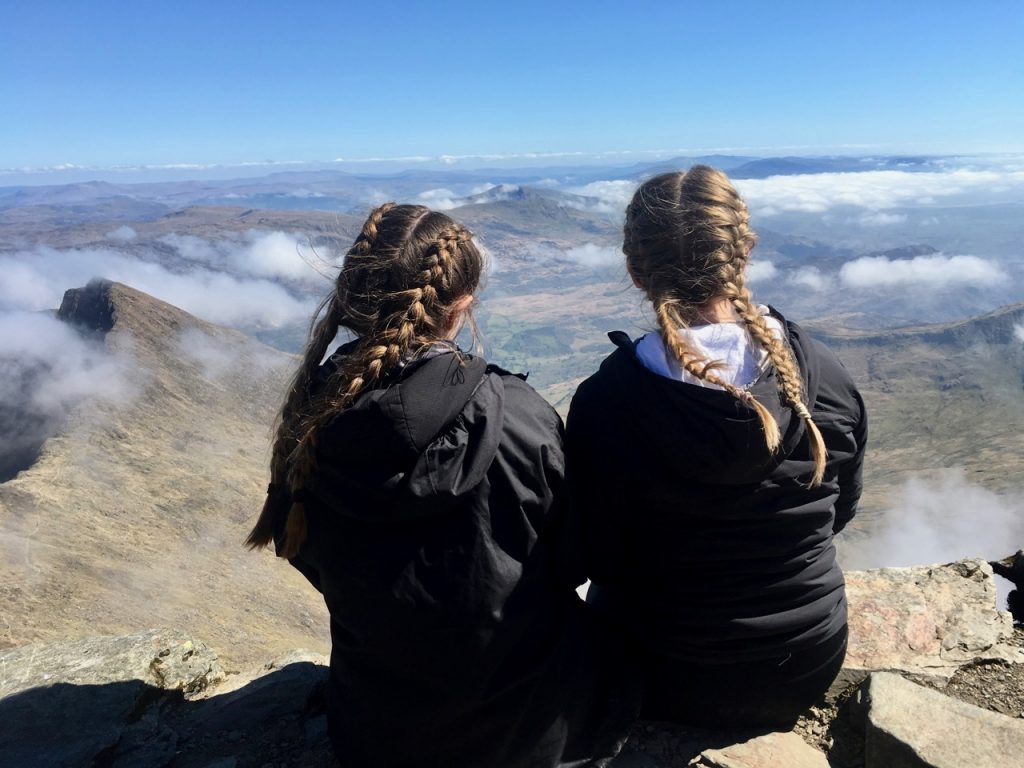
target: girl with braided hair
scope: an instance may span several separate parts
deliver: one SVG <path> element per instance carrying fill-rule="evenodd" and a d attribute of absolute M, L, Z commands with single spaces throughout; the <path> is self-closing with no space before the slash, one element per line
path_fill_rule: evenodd
<path fill-rule="evenodd" d="M 563 490 L 562 424 L 557 414 L 520 378 L 459 350 L 454 341 L 478 287 L 485 264 L 468 231 L 443 214 L 418 206 L 388 204 L 373 211 L 346 256 L 332 292 L 322 305 L 279 417 L 266 504 L 247 542 L 253 549 L 273 544 L 323 595 L 330 614 L 332 647 L 327 699 L 330 738 L 342 765 L 366 768 L 590 765 L 617 752 L 631 713 L 609 675 L 585 606 L 553 560 L 552 532 L 561 526 Z M 322 362 L 340 328 L 356 336 Z"/>
<path fill-rule="evenodd" d="M 580 531 L 585 575 L 593 581 L 587 599 L 630 634 L 631 650 L 644 678 L 643 717 L 706 725 L 788 726 L 829 687 L 845 657 L 847 631 L 845 589 L 832 538 L 854 515 L 860 494 L 866 423 L 863 399 L 832 352 L 772 309 L 755 303 L 746 281 L 746 268 L 756 240 L 745 203 L 723 172 L 696 165 L 688 171 L 658 175 L 640 186 L 626 211 L 623 248 L 630 277 L 652 303 L 659 329 L 635 342 L 619 331 L 610 335 L 617 348 L 575 393 L 567 423 L 567 453 L 575 523 Z"/>

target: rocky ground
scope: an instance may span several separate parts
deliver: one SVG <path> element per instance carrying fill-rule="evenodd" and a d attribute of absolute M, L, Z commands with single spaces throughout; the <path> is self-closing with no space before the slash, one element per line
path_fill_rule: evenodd
<path fill-rule="evenodd" d="M 805 742 L 828 755 L 829 765 L 835 768 L 858 768 L 863 765 L 864 732 L 856 708 L 856 695 L 861 683 L 854 676 L 839 679 L 830 692 L 800 720 L 794 730 Z M 907 675 L 908 679 L 980 708 L 1024 720 L 1024 663 L 1015 663 L 1002 660 L 980 659 L 959 668 L 948 682 L 922 675 Z M 1024 628 L 1016 627 L 1012 636 L 1011 645 L 1024 651 Z"/>
<path fill-rule="evenodd" d="M 1024 718 L 1024 665 L 993 661 L 978 661 L 959 670 L 945 687 L 941 689 L 946 694 L 985 709 L 1018 718 Z M 1024 649 L 1024 628 L 1017 626 L 1012 639 L 1017 647 Z"/>
<path fill-rule="evenodd" d="M 790 732 L 765 734 L 731 730 L 703 730 L 651 722 L 637 723 L 611 768 L 829 768 L 890 768 L 894 765 L 987 768 L 1012 766 L 1024 751 L 1024 632 L 1013 628 L 1008 614 L 995 611 L 991 568 L 979 560 L 948 565 L 847 573 L 852 635 L 846 666 L 830 692 Z M 133 635 L 18 647 L 0 653 L 0 764 L 28 768 L 103 766 L 107 768 L 337 768 L 328 743 L 322 691 L 326 675 L 325 656 L 297 650 L 259 667 L 237 669 L 202 642 L 178 631 L 152 631 Z M 896 753 L 911 756 L 911 762 L 894 762 Z"/>

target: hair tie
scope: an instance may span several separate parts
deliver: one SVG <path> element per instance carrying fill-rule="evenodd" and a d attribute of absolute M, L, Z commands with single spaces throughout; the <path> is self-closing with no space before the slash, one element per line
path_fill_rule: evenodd
<path fill-rule="evenodd" d="M 805 420 L 811 420 L 811 414 L 805 404 L 799 402 L 794 405 L 794 410 L 799 417 Z"/>

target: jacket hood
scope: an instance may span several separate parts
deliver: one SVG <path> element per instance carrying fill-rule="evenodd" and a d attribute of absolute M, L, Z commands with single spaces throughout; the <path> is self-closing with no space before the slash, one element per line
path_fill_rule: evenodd
<path fill-rule="evenodd" d="M 749 390 L 777 421 L 781 436 L 780 448 L 773 453 L 767 449 L 760 420 L 753 408 L 727 392 L 667 378 L 649 370 L 636 356 L 636 342 L 618 330 L 608 335 L 617 348 L 601 365 L 602 372 L 617 383 L 616 390 L 629 393 L 622 401 L 639 436 L 662 456 L 672 457 L 672 469 L 679 475 L 718 485 L 740 485 L 757 482 L 795 451 L 806 436 L 805 425 L 780 398 L 776 369 L 770 364 Z M 800 329 L 772 311 L 781 322 L 802 374 L 808 403 L 814 404 L 819 379 L 814 357 L 809 356 Z"/>
<path fill-rule="evenodd" d="M 311 491 L 344 514 L 376 520 L 419 517 L 442 512 L 453 501 L 479 485 L 499 447 L 503 415 L 500 383 L 487 376 L 488 367 L 484 360 L 457 352 L 445 352 L 408 363 L 385 387 L 367 391 L 320 432 L 318 462 Z"/>

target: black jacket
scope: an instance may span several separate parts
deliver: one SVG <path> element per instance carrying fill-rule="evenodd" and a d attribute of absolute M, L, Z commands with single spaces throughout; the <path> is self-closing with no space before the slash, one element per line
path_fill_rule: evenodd
<path fill-rule="evenodd" d="M 630 631 L 642 654 L 701 663 L 769 659 L 816 645 L 842 629 L 847 621 L 844 582 L 831 537 L 853 517 L 861 490 L 861 469 L 866 437 L 865 409 L 859 393 L 835 355 L 792 323 L 783 323 L 802 373 L 813 418 L 823 434 L 830 455 L 823 484 L 815 489 L 806 488 L 813 467 L 805 424 L 780 402 L 774 367 L 770 367 L 750 389 L 777 419 L 783 439 L 778 453 L 768 452 L 756 412 L 726 392 L 665 378 L 646 369 L 636 357 L 634 343 L 623 333 L 610 334 L 617 348 L 574 395 L 567 423 L 567 453 L 577 529 L 582 543 L 583 571 L 593 582 L 589 598 Z"/>
<path fill-rule="evenodd" d="M 523 380 L 477 359 L 447 352 L 407 365 L 387 386 L 365 393 L 320 433 L 316 476 L 305 494 L 309 535 L 294 563 L 323 594 L 330 613 L 332 646 L 328 700 L 330 735 L 342 765 L 363 768 L 591 765 L 589 758 L 613 755 L 622 741 L 630 712 L 611 691 L 586 607 L 567 582 L 557 582 L 548 541 L 559 516 L 563 482 L 562 420 Z"/>

